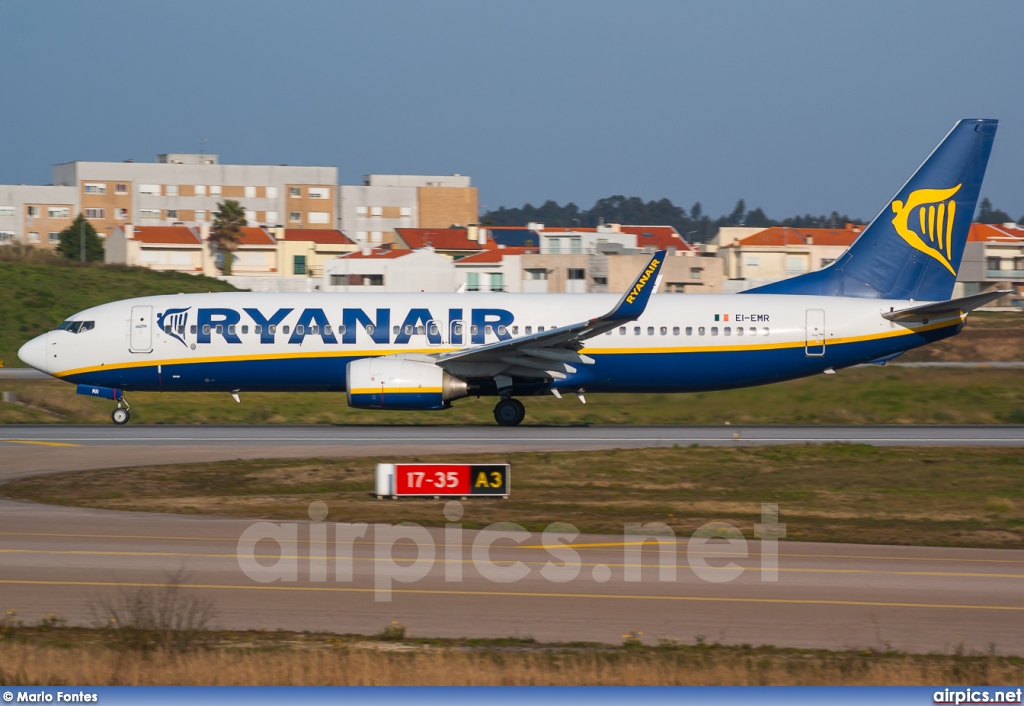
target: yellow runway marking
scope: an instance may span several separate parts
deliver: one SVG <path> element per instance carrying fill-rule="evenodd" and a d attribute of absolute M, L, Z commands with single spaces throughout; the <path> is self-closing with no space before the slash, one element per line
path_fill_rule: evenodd
<path fill-rule="evenodd" d="M 779 557 L 802 559 L 840 559 L 859 560 L 959 562 L 970 563 L 1023 564 L 1024 559 L 936 557 L 819 554 L 778 552 Z M 49 533 L 0 531 L 0 536 L 27 537 L 85 538 L 125 540 L 164 540 L 210 542 L 238 542 L 240 537 L 196 537 L 153 535 L 130 535 L 71 533 Z M 570 544 L 557 546 L 578 549 L 595 549 L 615 547 L 637 546 L 645 542 L 639 541 L 615 541 L 600 543 Z M 494 549 L 520 549 L 543 550 L 547 548 L 543 545 L 517 545 L 499 544 Z M 681 551 L 686 551 L 686 540 L 671 540 L 669 550 L 657 548 L 657 551 L 675 551 L 677 546 Z M 719 550 L 711 551 L 691 551 L 698 556 L 706 554 L 721 557 L 723 552 Z M 360 541 L 357 543 L 376 546 L 376 543 Z M 473 547 L 472 543 L 459 545 L 468 548 Z M 647 540 L 651 545 L 655 544 L 657 540 Z M 751 556 L 760 556 L 755 552 L 751 552 Z"/>
<path fill-rule="evenodd" d="M 939 577 L 996 578 L 1024 579 L 1024 574 L 966 572 L 920 571 L 788 567 L 778 567 L 778 571 L 784 573 L 816 573 L 893 575 Z M 95 550 L 45 550 L 0 548 L 0 554 L 29 554 L 95 556 L 135 556 L 158 557 L 214 558 L 239 559 L 238 553 L 207 553 Z M 338 558 L 366 562 L 391 561 L 408 561 L 409 557 L 391 557 L 317 556 L 297 554 L 253 554 L 253 558 L 271 560 L 327 561 Z M 579 562 L 580 567 L 593 567 L 658 569 L 663 566 L 658 563 L 605 563 Z M 741 572 L 745 571 L 760 572 L 769 570 L 759 566 L 738 566 L 705 566 L 701 570 L 713 570 Z M 526 561 L 515 559 L 491 559 L 490 563 L 497 565 L 508 565 L 519 563 L 526 565 L 543 566 L 550 562 Z M 454 559 L 434 558 L 433 563 L 443 564 L 450 563 L 473 564 L 473 559 Z M 689 569 L 689 564 L 671 564 L 664 568 Z M 725 556 L 717 556 L 721 559 L 730 559 Z"/>
<path fill-rule="evenodd" d="M 866 607 L 881 607 L 1024 612 L 1024 606 L 974 605 L 820 599 L 800 599 L 700 596 L 677 596 L 536 592 L 490 591 L 438 589 L 390 589 L 392 594 L 469 596 L 515 598 L 550 598 L 666 601 L 673 602 L 709 602 L 765 604 L 820 605 Z M 236 585 L 212 584 L 180 584 L 181 588 L 193 589 L 279 591 L 336 593 L 361 593 L 372 594 L 378 591 L 372 588 L 338 587 L 330 586 Z M 0 579 L 0 585 L 65 586 L 129 588 L 165 588 L 165 583 L 78 581 L 24 580 Z"/>
<path fill-rule="evenodd" d="M 13 439 L 9 440 L 0 440 L 4 443 L 34 445 L 56 447 L 75 447 L 80 446 L 79 444 L 59 442 L 55 442 L 31 440 L 24 440 Z"/>

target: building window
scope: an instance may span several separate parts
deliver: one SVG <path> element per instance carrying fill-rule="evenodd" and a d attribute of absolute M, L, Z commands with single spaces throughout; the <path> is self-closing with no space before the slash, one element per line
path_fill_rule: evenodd
<path fill-rule="evenodd" d="M 820 262 L 820 268 L 824 268 L 832 264 L 836 260 L 833 258 L 822 258 Z"/>
<path fill-rule="evenodd" d="M 311 224 L 330 224 L 330 212 L 308 212 L 308 222 Z"/>
<path fill-rule="evenodd" d="M 357 206 L 356 209 L 356 215 L 365 217 L 368 213 L 368 210 L 366 206 Z"/>
<path fill-rule="evenodd" d="M 206 213 L 205 209 L 197 209 L 194 213 L 194 220 L 202 222 L 206 220 Z"/>
<path fill-rule="evenodd" d="M 572 280 L 585 280 L 585 270 L 582 268 L 569 268 L 567 271 L 567 279 Z"/>
<path fill-rule="evenodd" d="M 412 207 L 400 207 L 400 216 L 403 218 L 407 218 L 412 216 Z"/>
<path fill-rule="evenodd" d="M 293 275 L 306 275 L 306 257 L 303 255 L 293 256 Z"/>
<path fill-rule="evenodd" d="M 373 242 L 378 242 L 378 243 L 383 241 L 383 233 L 380 231 L 374 231 L 370 233 L 370 241 Z"/>
<path fill-rule="evenodd" d="M 547 270 L 542 268 L 528 268 L 525 273 L 526 274 L 525 279 L 530 280 L 547 280 Z"/>
<path fill-rule="evenodd" d="M 0 231 L 0 242 L 13 241 L 15 238 L 15 233 L 11 231 Z"/>
<path fill-rule="evenodd" d="M 128 193 L 128 188 L 127 184 L 121 183 L 115 184 L 115 193 L 120 195 L 124 195 Z"/>
<path fill-rule="evenodd" d="M 370 217 L 381 217 L 383 214 L 383 208 L 378 206 L 370 207 Z"/>
<path fill-rule="evenodd" d="M 206 185 L 194 185 L 194 192 L 195 196 L 202 197 L 206 196 L 207 192 L 207 188 Z"/>
<path fill-rule="evenodd" d="M 48 218 L 69 218 L 69 209 L 64 207 L 48 207 Z"/>
<path fill-rule="evenodd" d="M 35 217 L 39 216 L 39 206 L 27 206 L 27 215 L 30 217 Z"/>
<path fill-rule="evenodd" d="M 105 219 L 105 208 L 84 208 L 84 214 L 86 218 L 101 219 Z"/>
<path fill-rule="evenodd" d="M 50 243 L 55 243 L 59 242 L 60 238 L 60 232 L 48 232 L 48 238 Z"/>
<path fill-rule="evenodd" d="M 84 193 L 89 194 L 106 194 L 106 183 L 86 183 L 84 186 Z"/>
<path fill-rule="evenodd" d="M 257 212 L 253 210 L 245 210 L 245 216 L 247 224 L 250 225 L 256 223 L 258 219 L 257 216 Z"/>
<path fill-rule="evenodd" d="M 302 214 L 299 212 L 289 212 L 289 222 L 297 223 L 301 223 L 302 218 Z"/>
<path fill-rule="evenodd" d="M 301 197 L 301 187 L 289 187 L 289 196 L 292 198 L 297 198 Z"/>
<path fill-rule="evenodd" d="M 278 198 L 278 188 L 273 186 L 267 186 L 265 190 L 265 194 L 266 198 L 270 199 L 274 199 Z"/>
<path fill-rule="evenodd" d="M 368 233 L 365 231 L 356 231 L 356 240 L 364 243 L 367 239 Z"/>
<path fill-rule="evenodd" d="M 170 196 L 177 196 L 179 192 L 178 185 L 166 185 L 165 190 L 165 195 Z"/>
<path fill-rule="evenodd" d="M 799 255 L 795 256 L 787 255 L 785 258 L 785 273 L 788 275 L 804 274 L 807 270 L 807 264 L 805 258 Z"/>
<path fill-rule="evenodd" d="M 30 232 L 28 235 L 29 243 L 38 243 L 40 239 L 38 232 Z"/>
<path fill-rule="evenodd" d="M 179 217 L 177 209 L 168 209 L 166 213 L 166 218 L 170 220 L 175 220 Z"/>
<path fill-rule="evenodd" d="M 138 210 L 140 220 L 160 220 L 161 216 L 161 213 L 159 209 L 140 209 Z"/>
<path fill-rule="evenodd" d="M 756 256 L 747 256 L 745 259 L 745 267 L 759 267 L 759 258 Z"/>
<path fill-rule="evenodd" d="M 276 224 L 279 219 L 279 213 L 276 211 L 266 211 L 266 221 L 268 225 L 272 225 Z"/>
<path fill-rule="evenodd" d="M 210 196 L 221 196 L 222 190 L 220 185 L 209 185 L 209 192 Z"/>
<path fill-rule="evenodd" d="M 247 198 L 256 198 L 256 186 L 244 186 L 244 196 Z"/>
<path fill-rule="evenodd" d="M 496 273 L 490 273 L 490 291 L 504 291 L 503 277 L 503 273 L 498 272 Z"/>
<path fill-rule="evenodd" d="M 141 184 L 138 188 L 138 193 L 144 195 L 161 195 L 161 189 L 160 185 L 152 184 Z"/>
<path fill-rule="evenodd" d="M 118 208 L 115 213 L 118 220 L 127 220 L 128 216 L 128 208 Z"/>
<path fill-rule="evenodd" d="M 15 207 L 9 206 L 0 206 L 0 218 L 11 218 L 15 217 L 16 213 Z"/>
<path fill-rule="evenodd" d="M 702 268 L 696 267 L 692 267 L 690 270 L 690 280 L 697 280 L 701 279 Z"/>
<path fill-rule="evenodd" d="M 466 282 L 466 291 L 479 291 L 479 273 L 475 272 L 468 272 Z"/>
<path fill-rule="evenodd" d="M 607 277 L 601 276 L 596 276 L 592 278 L 594 284 L 600 286 L 607 286 Z"/>
<path fill-rule="evenodd" d="M 311 187 L 307 189 L 309 199 L 329 199 L 330 195 L 330 189 L 323 187 Z"/>

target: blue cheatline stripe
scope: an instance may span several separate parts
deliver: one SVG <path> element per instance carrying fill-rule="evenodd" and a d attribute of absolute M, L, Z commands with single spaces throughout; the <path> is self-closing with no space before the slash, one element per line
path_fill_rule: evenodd
<path fill-rule="evenodd" d="M 807 356 L 803 346 L 738 350 L 589 353 L 596 363 L 576 366 L 577 372 L 556 383 L 558 387 L 573 388 L 583 386 L 590 392 L 687 392 L 737 388 L 797 378 L 878 359 L 951 336 L 959 331 L 960 322 L 898 336 L 827 344 L 824 356 Z M 345 371 L 348 363 L 366 355 L 340 355 L 329 356 L 215 360 L 209 362 L 161 363 L 159 373 L 156 365 L 96 370 L 69 374 L 63 378 L 69 382 L 135 391 L 229 391 L 238 389 L 248 391 L 345 391 Z"/>

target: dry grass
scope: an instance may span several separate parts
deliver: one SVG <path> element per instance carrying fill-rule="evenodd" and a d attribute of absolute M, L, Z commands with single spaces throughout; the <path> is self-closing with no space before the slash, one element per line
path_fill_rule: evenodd
<path fill-rule="evenodd" d="M 0 642 L 0 685 L 629 685 L 823 685 L 1010 684 L 1024 681 L 1024 659 L 989 655 L 911 655 L 870 652 L 838 652 L 721 646 L 717 645 L 635 647 L 541 645 L 527 641 L 486 643 L 393 641 L 346 636 L 281 633 L 218 633 L 220 644 L 190 652 L 135 652 L 104 644 L 104 631 L 55 630 L 42 637 L 24 635 Z"/>
<path fill-rule="evenodd" d="M 885 544 L 1024 548 L 1024 449 L 976 448 L 880 448 L 858 445 L 685 448 L 515 454 L 474 458 L 475 462 L 511 462 L 513 471 L 511 499 L 468 501 L 462 523 L 471 529 L 497 522 L 515 522 L 536 531 L 553 522 L 568 522 L 585 532 L 621 534 L 625 523 L 665 522 L 680 536 L 688 536 L 707 521 L 727 521 L 751 538 L 763 503 L 777 503 L 790 540 Z M 275 459 L 142 467 L 59 474 L 22 479 L 0 486 L 2 495 L 50 503 L 109 509 L 280 519 L 307 519 L 308 504 L 316 499 L 327 503 L 331 520 L 393 523 L 411 521 L 427 526 L 443 526 L 443 500 L 377 501 L 372 490 L 375 459 Z M 432 461 L 466 461 L 463 457 L 437 456 Z"/>

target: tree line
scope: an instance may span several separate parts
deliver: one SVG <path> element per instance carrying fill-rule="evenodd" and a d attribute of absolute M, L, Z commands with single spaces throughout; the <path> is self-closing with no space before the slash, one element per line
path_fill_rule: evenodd
<path fill-rule="evenodd" d="M 518 208 L 500 208 L 486 212 L 481 219 L 481 225 L 504 226 L 525 226 L 531 222 L 538 222 L 551 227 L 595 227 L 601 223 L 617 223 L 625 225 L 671 225 L 689 242 L 705 242 L 712 238 L 721 227 L 734 226 L 759 227 L 784 226 L 796 228 L 844 228 L 846 223 L 865 225 L 863 220 L 833 211 L 827 215 L 804 214 L 779 220 L 769 218 L 760 207 L 748 210 L 743 199 L 739 200 L 730 214 L 714 218 L 704 213 L 700 202 L 696 202 L 688 211 L 666 198 L 644 202 L 642 198 L 617 195 L 598 200 L 591 209 L 582 210 L 572 202 L 562 205 L 551 199 L 538 207 L 528 204 Z M 977 223 L 1005 223 L 1013 220 L 1006 212 L 993 208 L 988 198 L 984 198 L 979 206 Z"/>

